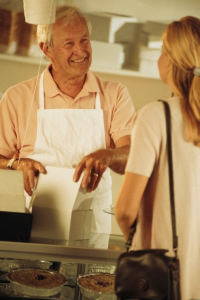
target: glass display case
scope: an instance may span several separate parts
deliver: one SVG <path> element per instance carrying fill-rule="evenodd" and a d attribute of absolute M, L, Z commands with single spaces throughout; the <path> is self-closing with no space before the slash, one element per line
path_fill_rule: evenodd
<path fill-rule="evenodd" d="M 100 273 L 114 274 L 116 265 L 117 259 L 122 252 L 125 251 L 123 235 L 106 235 L 108 239 L 108 249 L 99 248 L 95 248 L 90 244 L 88 240 L 72 241 L 30 239 L 28 243 L 18 242 L 0 241 L 0 299 L 20 299 L 24 298 L 39 299 L 51 299 L 74 300 L 98 300 L 103 299 L 101 295 L 97 294 L 90 294 L 86 297 L 77 284 L 77 278 L 82 275 Z M 66 282 L 62 287 L 59 293 L 46 297 L 40 296 L 35 297 L 30 295 L 21 294 L 11 286 L 8 276 L 9 273 L 17 269 L 22 269 L 25 268 L 33 268 L 53 270 L 66 277 Z M 105 235 L 98 234 L 97 239 L 105 238 Z M 116 299 L 114 294 L 111 298 L 107 297 L 105 299 Z"/>

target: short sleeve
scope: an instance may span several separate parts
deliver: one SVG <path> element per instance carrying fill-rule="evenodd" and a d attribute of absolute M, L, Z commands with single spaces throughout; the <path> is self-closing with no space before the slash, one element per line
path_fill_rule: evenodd
<path fill-rule="evenodd" d="M 12 102 L 9 98 L 8 93 L 5 93 L 0 103 L 0 154 L 4 156 L 9 158 L 12 157 L 15 152 L 16 146 L 16 137 L 15 126 L 16 116 L 15 109 Z"/>
<path fill-rule="evenodd" d="M 132 100 L 128 91 L 126 87 L 122 85 L 119 85 L 118 87 L 117 100 L 114 108 L 110 132 L 109 132 L 114 142 L 120 138 L 126 135 L 130 135 L 132 130 L 133 122 L 135 111 Z"/>
<path fill-rule="evenodd" d="M 161 103 L 154 102 L 141 109 L 135 116 L 133 128 L 131 138 L 131 147 L 126 169 L 127 173 L 128 172 L 134 173 L 150 177 L 155 165 L 159 158 L 161 150 L 163 138 L 166 138 L 165 126 L 165 122 L 164 111 Z"/>

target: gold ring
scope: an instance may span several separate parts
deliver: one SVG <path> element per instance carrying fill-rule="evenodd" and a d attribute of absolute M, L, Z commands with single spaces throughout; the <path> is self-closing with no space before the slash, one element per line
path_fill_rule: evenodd
<path fill-rule="evenodd" d="M 97 177 L 100 176 L 96 173 L 93 173 L 91 174 Z"/>

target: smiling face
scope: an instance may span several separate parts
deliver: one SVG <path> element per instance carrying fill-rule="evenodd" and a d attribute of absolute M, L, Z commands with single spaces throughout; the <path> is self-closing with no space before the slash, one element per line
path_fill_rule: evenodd
<path fill-rule="evenodd" d="M 86 74 L 90 67 L 92 59 L 92 52 L 88 29 L 84 21 L 79 17 L 74 20 L 64 28 L 61 23 L 57 23 L 54 25 L 53 36 L 53 46 L 46 46 L 45 53 L 46 55 L 52 62 L 53 73 L 67 79 L 80 78 L 84 78 Z"/>

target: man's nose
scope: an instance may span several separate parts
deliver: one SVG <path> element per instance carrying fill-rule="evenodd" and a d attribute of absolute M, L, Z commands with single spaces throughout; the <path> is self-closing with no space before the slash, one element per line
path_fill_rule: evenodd
<path fill-rule="evenodd" d="M 80 42 L 78 42 L 74 44 L 73 50 L 74 54 L 82 54 L 83 50 L 83 48 Z"/>

